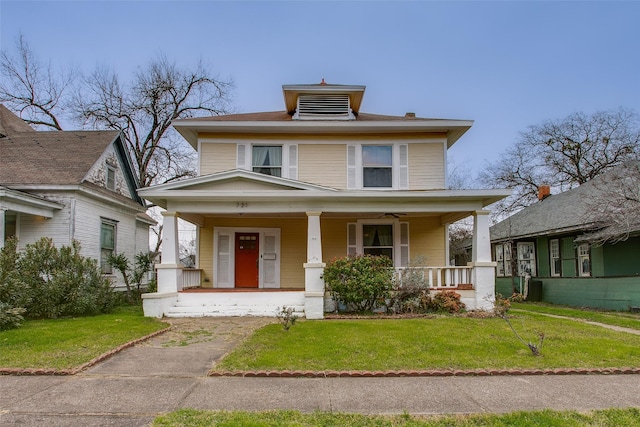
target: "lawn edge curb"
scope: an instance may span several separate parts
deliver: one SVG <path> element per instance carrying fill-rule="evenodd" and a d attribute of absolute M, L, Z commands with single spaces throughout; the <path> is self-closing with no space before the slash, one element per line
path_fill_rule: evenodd
<path fill-rule="evenodd" d="M 169 331 L 173 327 L 170 325 L 163 329 L 159 330 L 147 335 L 125 343 L 96 357 L 88 362 L 76 367 L 67 369 L 43 368 L 0 368 L 0 375 L 27 376 L 36 376 L 40 375 L 53 376 L 64 376 L 75 375 L 111 357 L 120 352 L 137 344 L 148 340 Z"/>
<path fill-rule="evenodd" d="M 640 374 L 640 367 L 636 368 L 623 367 L 625 368 L 567 368 L 545 369 L 483 369 L 461 370 L 402 370 L 380 371 L 336 371 L 332 370 L 324 371 L 287 370 L 279 371 L 260 370 L 248 371 L 212 371 L 208 372 L 208 377 L 232 377 L 255 378 L 336 378 L 340 377 L 359 378 L 388 378 L 411 377 L 434 377 L 465 376 L 522 376 L 543 375 L 547 376 L 554 375 L 621 375 Z"/>

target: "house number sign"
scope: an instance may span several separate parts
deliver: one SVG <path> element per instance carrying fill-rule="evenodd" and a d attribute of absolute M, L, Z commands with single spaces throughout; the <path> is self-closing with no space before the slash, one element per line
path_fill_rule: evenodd
<path fill-rule="evenodd" d="M 237 202 L 236 205 L 237 208 L 246 208 L 248 207 L 248 203 L 246 202 Z"/>

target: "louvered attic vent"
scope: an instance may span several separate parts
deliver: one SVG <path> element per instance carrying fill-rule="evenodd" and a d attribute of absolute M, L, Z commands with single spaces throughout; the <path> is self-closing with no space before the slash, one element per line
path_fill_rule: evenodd
<path fill-rule="evenodd" d="M 346 94 L 324 94 L 322 95 L 301 95 L 298 97 L 297 110 L 292 119 L 309 120 L 351 120 L 355 119 L 350 107 L 349 96 Z"/>

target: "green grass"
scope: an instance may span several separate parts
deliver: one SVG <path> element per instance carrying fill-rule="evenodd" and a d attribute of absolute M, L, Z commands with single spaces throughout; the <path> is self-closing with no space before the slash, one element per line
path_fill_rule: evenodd
<path fill-rule="evenodd" d="M 37 368 L 70 369 L 81 365 L 100 355 L 128 342 L 166 327 L 167 325 L 155 319 L 143 317 L 141 307 L 119 307 L 113 313 L 86 317 L 39 320 L 26 320 L 20 328 L 0 332 L 0 368 Z"/>
<path fill-rule="evenodd" d="M 534 313 L 523 312 L 511 316 L 511 322 L 523 338 L 536 342 L 538 331 L 546 334 L 541 357 L 534 357 L 528 348 L 518 341 L 503 319 L 497 318 L 465 318 L 444 316 L 435 318 L 301 321 L 287 332 L 278 324 L 269 325 L 261 329 L 217 365 L 216 370 L 367 370 L 432 369 L 497 369 L 520 368 L 546 369 L 557 368 L 606 368 L 640 366 L 640 337 L 570 320 L 553 318 Z"/>
<path fill-rule="evenodd" d="M 640 426 L 640 409 L 632 408 L 628 409 L 611 409 L 582 413 L 570 411 L 553 411 L 549 410 L 530 412 L 519 412 L 495 415 L 491 414 L 417 417 L 405 414 L 393 416 L 379 416 L 318 412 L 305 415 L 296 411 L 279 411 L 253 412 L 200 411 L 188 409 L 179 410 L 156 418 L 152 426 L 157 427 L 174 427 L 243 426 L 338 426 L 374 426 L 413 427 L 478 426 L 497 427 L 507 426 L 530 427 L 564 426 L 571 427 L 593 426 L 603 427 Z"/>
<path fill-rule="evenodd" d="M 625 327 L 640 330 L 640 314 L 625 312 L 605 311 L 589 309 L 583 309 L 552 305 L 541 303 L 512 303 L 512 312 L 516 313 L 524 311 L 550 314 L 570 317 L 617 326 Z"/>

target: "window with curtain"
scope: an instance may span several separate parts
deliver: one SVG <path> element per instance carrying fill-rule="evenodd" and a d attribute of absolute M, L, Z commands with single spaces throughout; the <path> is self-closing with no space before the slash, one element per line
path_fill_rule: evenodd
<path fill-rule="evenodd" d="M 362 153 L 363 177 L 363 187 L 368 188 L 391 188 L 393 185 L 392 170 L 393 166 L 392 157 L 392 146 L 371 145 L 373 146 L 362 146 Z"/>
<path fill-rule="evenodd" d="M 377 225 L 369 224 L 365 224 L 362 228 L 363 252 L 370 255 L 384 255 L 393 260 L 393 247 L 394 242 L 393 235 L 393 224 L 387 224 Z"/>
<path fill-rule="evenodd" d="M 282 146 L 252 146 L 252 171 L 268 175 L 280 177 L 282 176 Z"/>

